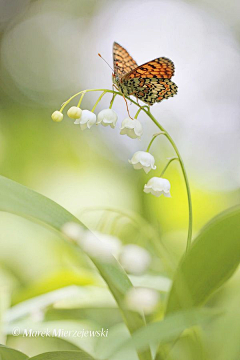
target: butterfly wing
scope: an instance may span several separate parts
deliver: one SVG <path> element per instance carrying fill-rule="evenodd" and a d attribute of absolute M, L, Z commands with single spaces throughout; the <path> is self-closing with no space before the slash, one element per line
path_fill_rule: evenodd
<path fill-rule="evenodd" d="M 136 62 L 130 55 L 122 46 L 115 42 L 114 41 L 113 48 L 113 57 L 114 73 L 120 78 L 134 69 L 138 67 L 137 63 Z"/>
<path fill-rule="evenodd" d="M 166 58 L 162 57 L 160 57 L 146 63 L 130 71 L 130 72 L 123 76 L 122 80 L 127 80 L 135 78 L 150 79 L 154 78 L 169 79 L 174 75 L 174 65 L 172 61 Z"/>
<path fill-rule="evenodd" d="M 130 93 L 147 104 L 152 105 L 156 102 L 159 102 L 170 97 L 174 96 L 177 92 L 177 87 L 175 83 L 170 80 L 174 73 L 174 65 L 172 61 L 164 57 L 160 57 L 146 63 L 132 70 L 121 78 L 121 84 L 126 88 L 130 90 L 129 93 Z"/>
<path fill-rule="evenodd" d="M 160 102 L 164 99 L 167 99 L 177 94 L 177 88 L 176 84 L 169 79 L 157 78 L 149 78 L 151 79 L 145 78 L 143 79 L 138 77 L 123 81 L 123 85 L 129 89 L 131 94 L 135 96 L 135 97 L 149 105 L 153 105 L 156 102 Z"/>

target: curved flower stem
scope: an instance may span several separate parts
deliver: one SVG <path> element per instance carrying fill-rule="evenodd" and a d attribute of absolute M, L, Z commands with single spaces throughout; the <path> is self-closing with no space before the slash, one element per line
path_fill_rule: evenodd
<path fill-rule="evenodd" d="M 60 110 L 62 112 L 65 106 L 74 98 L 80 94 L 88 92 L 101 91 L 103 92 L 94 107 L 95 108 L 102 97 L 105 93 L 110 93 L 124 97 L 140 108 L 141 108 L 155 124 L 166 137 L 171 144 L 174 149 L 179 161 L 182 172 L 184 179 L 187 193 L 189 213 L 188 231 L 186 251 L 188 251 L 191 245 L 192 231 L 192 222 L 193 224 L 192 215 L 192 205 L 190 187 L 187 175 L 184 164 L 177 147 L 170 135 L 162 126 L 156 119 L 152 114 L 148 106 L 142 106 L 132 99 L 127 96 L 123 96 L 123 94 L 114 90 L 104 89 L 88 89 L 80 92 L 74 95 L 68 100 L 65 102 Z M 156 137 L 153 137 L 150 147 L 152 143 Z"/>
<path fill-rule="evenodd" d="M 180 165 L 183 175 L 187 192 L 188 203 L 189 211 L 189 218 L 188 231 L 187 242 L 186 251 L 188 251 L 191 245 L 192 231 L 192 205 L 190 188 L 188 179 L 184 164 L 177 147 L 173 140 L 167 131 L 162 127 L 151 113 L 150 111 L 146 111 L 144 110 L 146 113 L 161 131 L 165 133 L 164 135 L 165 135 L 171 144 L 174 149 L 179 161 Z"/>
<path fill-rule="evenodd" d="M 164 132 L 160 132 L 158 133 L 153 135 L 153 136 L 147 148 L 146 152 L 149 152 L 151 146 L 156 137 L 160 135 L 165 135 L 165 133 Z"/>
<path fill-rule="evenodd" d="M 68 103 L 70 103 L 72 99 L 73 99 L 77 96 L 85 92 L 86 91 L 81 91 L 75 94 L 62 104 L 61 109 L 60 107 L 60 112 L 62 112 Z"/>
<path fill-rule="evenodd" d="M 112 108 L 113 104 L 114 101 L 117 94 L 113 94 L 113 96 L 110 103 L 109 108 L 110 110 Z"/>
<path fill-rule="evenodd" d="M 106 91 L 103 91 L 103 92 L 98 99 L 92 109 L 91 112 L 94 112 L 95 109 L 98 104 L 101 100 L 102 98 L 106 93 Z"/>
<path fill-rule="evenodd" d="M 78 107 L 80 108 L 81 103 L 85 94 L 85 92 L 82 92 L 80 99 L 77 106 Z"/>
<path fill-rule="evenodd" d="M 137 112 L 134 118 L 134 119 L 138 119 L 137 118 L 142 109 L 141 107 L 140 107 Z"/>
<path fill-rule="evenodd" d="M 162 177 L 167 169 L 171 162 L 175 160 L 179 160 L 178 157 L 174 157 L 176 158 L 171 158 L 166 165 L 160 175 L 160 177 Z"/>

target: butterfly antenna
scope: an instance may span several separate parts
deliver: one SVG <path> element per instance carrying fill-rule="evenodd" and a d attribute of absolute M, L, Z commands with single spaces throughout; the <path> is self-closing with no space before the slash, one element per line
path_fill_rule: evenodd
<path fill-rule="evenodd" d="M 106 60 L 102 57 L 100 53 L 98 53 L 98 56 L 110 67 L 113 72 L 115 71 L 113 69 Z"/>

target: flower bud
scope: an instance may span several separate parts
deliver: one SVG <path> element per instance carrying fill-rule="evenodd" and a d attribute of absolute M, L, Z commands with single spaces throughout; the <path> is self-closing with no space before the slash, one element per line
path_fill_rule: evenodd
<path fill-rule="evenodd" d="M 68 114 L 69 118 L 75 119 L 79 119 L 81 117 L 82 111 L 79 107 L 75 106 L 72 106 L 67 112 L 67 116 Z"/>
<path fill-rule="evenodd" d="M 61 122 L 63 119 L 63 115 L 59 110 L 58 112 L 57 110 L 53 112 L 51 116 L 52 120 L 56 122 Z"/>

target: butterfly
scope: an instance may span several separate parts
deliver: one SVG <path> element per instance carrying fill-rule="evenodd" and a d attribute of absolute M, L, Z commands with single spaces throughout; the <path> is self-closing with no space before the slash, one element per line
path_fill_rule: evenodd
<path fill-rule="evenodd" d="M 136 62 L 122 46 L 115 42 L 113 44 L 113 63 L 114 67 L 113 82 L 122 94 L 128 96 L 133 95 L 138 99 L 149 105 L 156 103 L 173 96 L 177 93 L 177 87 L 175 83 L 170 80 L 174 73 L 174 65 L 172 61 L 164 57 L 157 58 L 142 65 L 138 66 Z"/>

